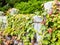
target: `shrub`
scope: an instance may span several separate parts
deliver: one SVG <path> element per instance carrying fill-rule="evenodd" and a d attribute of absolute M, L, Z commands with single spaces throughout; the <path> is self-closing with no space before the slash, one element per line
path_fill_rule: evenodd
<path fill-rule="evenodd" d="M 42 13 L 42 5 L 41 7 L 42 2 L 38 1 L 34 2 L 28 1 L 29 2 L 25 2 L 17 3 L 13 6 L 21 11 L 19 12 L 21 13 L 24 14 L 22 13 L 26 14 L 33 13 L 37 11 L 41 11 Z"/>
<path fill-rule="evenodd" d="M 33 39 L 35 32 L 34 27 L 33 29 L 33 24 L 32 20 L 33 22 L 32 16 L 33 18 L 33 15 L 29 15 L 29 14 L 26 15 L 20 14 L 16 15 L 9 15 L 7 19 L 8 21 L 8 25 L 6 29 L 5 31 L 4 29 L 3 35 L 13 35 L 11 36 L 15 35 L 18 36 L 18 39 L 28 40 L 26 39 L 29 38 Z M 28 43 L 28 42 L 27 41 L 27 43 Z"/>

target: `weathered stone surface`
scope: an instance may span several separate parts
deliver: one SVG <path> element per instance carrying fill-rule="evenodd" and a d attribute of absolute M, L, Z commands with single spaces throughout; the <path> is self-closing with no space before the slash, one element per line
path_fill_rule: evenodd
<path fill-rule="evenodd" d="M 39 16 L 35 16 L 33 17 L 34 19 L 34 28 L 37 32 L 36 33 L 37 39 L 37 43 L 41 38 L 41 36 L 37 33 L 40 33 L 42 31 L 40 30 L 42 25 L 41 22 L 44 20 Z"/>
<path fill-rule="evenodd" d="M 11 15 L 18 14 L 19 10 L 15 8 L 11 8 L 13 9 L 9 9 L 7 12 Z"/>
<path fill-rule="evenodd" d="M 1 16 L 5 15 L 3 11 L 0 11 L 0 16 Z"/>
<path fill-rule="evenodd" d="M 5 16 L 0 16 L 0 26 L 3 31 L 6 27 L 7 25 L 7 17 Z"/>
<path fill-rule="evenodd" d="M 35 23 L 36 22 L 42 22 L 43 18 L 42 20 L 41 16 L 37 16 L 37 15 L 33 17 Z"/>
<path fill-rule="evenodd" d="M 47 12 L 48 14 L 52 9 L 53 3 L 52 5 L 53 1 L 48 2 L 44 3 L 44 8 Z"/>

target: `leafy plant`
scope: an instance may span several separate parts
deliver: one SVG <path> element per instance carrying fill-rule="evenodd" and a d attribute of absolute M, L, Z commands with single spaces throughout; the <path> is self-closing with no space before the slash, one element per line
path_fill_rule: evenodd
<path fill-rule="evenodd" d="M 59 41 L 60 43 L 60 14 L 57 10 L 57 6 L 56 8 L 53 8 L 53 11 L 51 15 L 49 14 L 46 15 L 46 26 L 47 28 L 45 32 L 46 32 L 43 37 L 43 39 L 42 44 L 45 45 L 60 45 Z M 55 11 L 56 9 L 56 13 Z M 55 4 L 55 6 L 56 6 L 56 5 Z M 54 6 L 53 5 L 53 7 L 54 7 Z"/>
<path fill-rule="evenodd" d="M 39 1 L 27 1 L 29 2 L 25 2 L 17 3 L 13 6 L 21 11 L 20 12 L 20 13 L 25 14 L 31 14 L 35 12 L 39 11 L 41 15 L 43 5 L 40 5 L 43 3 Z"/>
<path fill-rule="evenodd" d="M 33 16 L 35 15 L 31 15 L 27 14 L 27 15 L 20 14 L 16 15 L 12 15 L 14 16 L 9 15 L 7 18 L 8 22 L 8 26 L 4 32 L 3 35 L 13 35 L 11 36 L 15 35 L 18 36 L 18 39 L 21 39 L 25 41 L 25 40 L 28 41 L 29 38 L 33 39 L 35 32 L 34 28 L 33 27 Z M 28 43 L 29 42 L 27 42 L 27 43 Z"/>

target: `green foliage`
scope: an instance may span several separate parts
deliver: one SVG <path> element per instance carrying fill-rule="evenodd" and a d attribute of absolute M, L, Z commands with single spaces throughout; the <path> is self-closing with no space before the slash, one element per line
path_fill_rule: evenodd
<path fill-rule="evenodd" d="M 43 41 L 42 41 L 43 45 L 60 45 L 59 41 L 60 42 L 60 13 L 57 13 L 58 14 L 54 13 L 51 15 L 48 14 L 46 15 L 46 27 L 47 27 L 47 30 L 45 30 L 45 32 L 48 32 L 44 34 Z M 51 28 L 52 29 L 52 31 L 49 28 Z M 49 33 L 49 32 L 51 32 Z M 49 29 L 49 30 L 48 29 Z"/>
<path fill-rule="evenodd" d="M 6 12 L 10 7 L 8 4 L 2 7 L 0 7 L 0 11 L 2 11 Z"/>
<path fill-rule="evenodd" d="M 26 13 L 30 14 L 28 13 L 33 13 L 39 11 L 40 13 L 40 15 L 43 11 L 43 7 L 42 4 L 48 1 L 52 1 L 50 0 L 5 0 L 5 2 L 3 2 L 7 4 L 4 4 L 3 3 L 3 8 L 2 6 L 3 0 L 0 0 L 0 11 L 5 11 L 9 9 L 10 8 L 14 7 L 19 9 L 20 11 L 20 13 L 28 14 Z M 7 5 L 8 3 L 8 6 L 5 5 Z"/>
<path fill-rule="evenodd" d="M 29 1 L 28 3 L 26 2 L 16 3 L 14 7 L 20 10 L 20 13 L 24 14 L 23 13 L 25 14 L 30 13 L 35 13 L 33 12 L 42 10 L 42 5 L 41 7 L 42 2 L 41 4 L 40 1 L 33 2 Z"/>
<path fill-rule="evenodd" d="M 2 44 L 2 40 L 0 38 L 0 44 Z"/>
<path fill-rule="evenodd" d="M 42 8 L 43 6 L 42 6 L 42 3 L 44 3 L 44 1 L 38 1 L 38 0 L 5 0 L 6 3 L 8 3 L 2 7 L 0 7 L 0 9 L 1 11 L 4 11 L 6 10 L 13 7 L 18 8 L 20 10 L 20 13 L 22 13 L 23 14 L 24 13 L 24 14 L 27 14 L 27 13 L 30 14 L 38 11 L 40 12 L 40 14 L 42 13 Z M 2 5 L 2 1 L 0 5 Z M 8 4 L 8 6 L 6 6 Z M 5 8 L 6 7 L 6 8 Z"/>
<path fill-rule="evenodd" d="M 4 32 L 3 34 L 5 35 L 9 35 L 8 34 L 13 36 L 14 35 L 18 36 L 18 39 L 28 40 L 28 38 L 34 39 L 33 38 L 35 33 L 35 29 L 34 31 L 32 20 L 33 22 L 33 18 L 31 18 L 35 15 L 30 15 L 28 14 L 26 15 L 20 14 L 12 16 L 10 15 L 7 17 L 8 21 L 8 26 Z M 27 41 L 27 43 L 28 43 L 28 42 Z"/>

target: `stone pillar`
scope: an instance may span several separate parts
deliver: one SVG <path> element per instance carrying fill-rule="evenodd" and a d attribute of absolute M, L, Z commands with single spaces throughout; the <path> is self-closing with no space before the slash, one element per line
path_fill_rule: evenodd
<path fill-rule="evenodd" d="M 41 36 L 38 34 L 42 31 L 40 30 L 42 25 L 41 22 L 44 20 L 39 16 L 35 16 L 33 17 L 34 19 L 34 28 L 37 32 L 36 31 L 37 42 L 40 43 L 39 40 L 40 42 Z"/>
<path fill-rule="evenodd" d="M 53 1 L 49 1 L 49 2 L 44 3 L 44 7 L 45 11 L 49 14 L 52 10 L 53 4 L 52 5 Z"/>
<path fill-rule="evenodd" d="M 7 24 L 7 18 L 8 17 L 4 16 L 4 12 L 0 11 L 0 29 L 3 30 L 6 28 Z"/>

